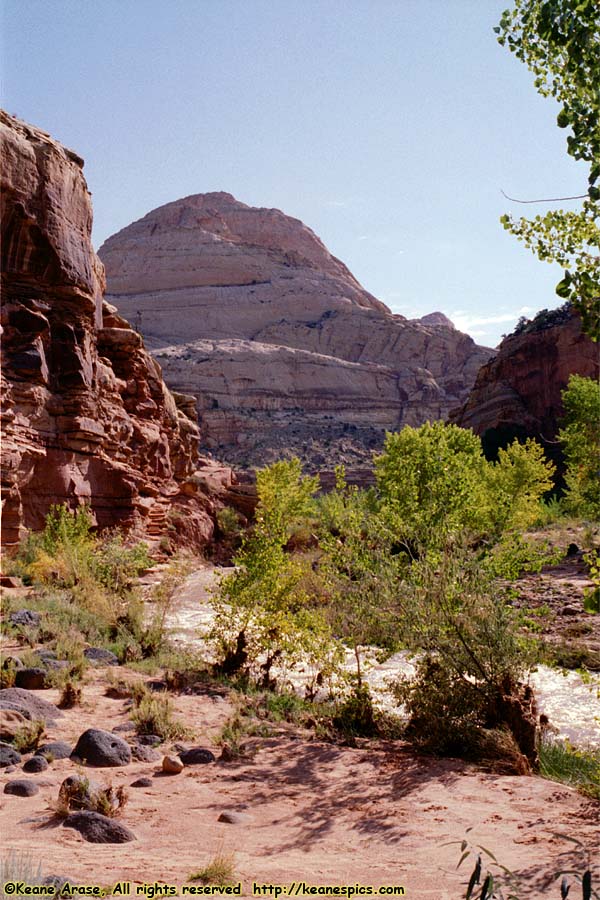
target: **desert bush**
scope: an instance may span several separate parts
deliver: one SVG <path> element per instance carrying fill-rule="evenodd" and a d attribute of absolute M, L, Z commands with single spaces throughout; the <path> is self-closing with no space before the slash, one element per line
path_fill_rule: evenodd
<path fill-rule="evenodd" d="M 15 749 L 21 753 L 25 753 L 36 750 L 45 733 L 45 723 L 40 720 L 32 720 L 24 723 L 16 732 L 11 742 Z"/>
<path fill-rule="evenodd" d="M 74 707 L 80 705 L 82 698 L 82 689 L 79 685 L 74 684 L 72 680 L 67 680 L 62 689 L 57 705 L 61 709 L 69 709 Z"/>
<path fill-rule="evenodd" d="M 221 847 L 203 868 L 189 875 L 188 881 L 199 881 L 205 885 L 212 885 L 224 887 L 235 884 L 237 880 L 235 873 L 235 854 L 226 854 Z"/>
<path fill-rule="evenodd" d="M 139 734 L 156 734 L 164 740 L 192 737 L 194 732 L 184 724 L 174 718 L 174 712 L 171 697 L 153 694 L 147 691 L 143 693 L 134 697 L 134 707 L 131 713 L 131 718 Z"/>
<path fill-rule="evenodd" d="M 102 785 L 92 784 L 85 775 L 76 775 L 68 778 L 61 784 L 57 801 L 54 807 L 54 814 L 60 818 L 66 818 L 72 811 L 85 810 L 97 812 L 108 817 L 115 817 L 120 815 L 128 801 L 128 792 L 122 785 L 116 788 L 109 784 Z"/>

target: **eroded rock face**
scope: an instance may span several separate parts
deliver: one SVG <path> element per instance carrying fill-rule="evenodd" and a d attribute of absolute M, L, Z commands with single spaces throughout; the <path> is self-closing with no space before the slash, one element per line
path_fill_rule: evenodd
<path fill-rule="evenodd" d="M 600 358 L 599 347 L 581 331 L 581 320 L 574 312 L 561 317 L 563 320 L 537 330 L 511 335 L 503 340 L 496 355 L 482 367 L 466 403 L 451 413 L 450 420 L 464 427 L 470 428 L 481 437 L 486 453 L 493 455 L 498 447 L 504 446 L 515 438 L 533 437 L 544 443 L 549 454 L 556 459 L 558 449 L 555 440 L 563 410 L 561 396 L 571 373 L 598 379 Z"/>
<path fill-rule="evenodd" d="M 108 239 L 98 252 L 106 267 L 109 298 L 143 333 L 172 388 L 197 395 L 202 444 L 240 465 L 260 465 L 288 451 L 296 452 L 317 470 L 342 460 L 353 466 L 370 461 L 370 450 L 380 447 L 385 430 L 441 418 L 466 397 L 480 366 L 493 352 L 478 346 L 437 313 L 431 322 L 411 321 L 392 313 L 361 286 L 342 263 L 333 257 L 309 227 L 277 210 L 250 208 L 224 192 L 191 196 L 159 208 Z"/>
<path fill-rule="evenodd" d="M 160 536 L 173 508 L 179 512 L 178 528 L 188 545 L 200 546 L 212 536 L 211 503 L 197 490 L 192 477 L 196 466 L 197 424 L 188 417 L 185 397 L 181 409 L 163 383 L 159 364 L 146 352 L 139 334 L 108 304 L 103 303 L 104 271 L 90 244 L 92 209 L 80 158 L 41 131 L 0 112 L 2 231 L 2 485 L 3 504 L 2 543 L 17 543 L 25 528 L 39 529 L 51 504 L 88 502 L 99 526 L 122 525 L 142 535 Z"/>

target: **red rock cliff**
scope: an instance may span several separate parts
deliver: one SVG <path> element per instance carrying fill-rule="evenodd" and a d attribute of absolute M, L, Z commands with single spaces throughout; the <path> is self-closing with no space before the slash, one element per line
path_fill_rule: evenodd
<path fill-rule="evenodd" d="M 481 367 L 474 386 L 465 404 L 450 414 L 450 420 L 479 434 L 487 452 L 493 454 L 499 446 L 504 446 L 515 437 L 534 437 L 547 444 L 547 449 L 556 451 L 555 439 L 559 428 L 559 420 L 563 413 L 561 392 L 566 387 L 571 373 L 598 379 L 600 356 L 600 347 L 582 332 L 580 318 L 572 312 L 554 311 L 544 323 L 540 315 L 521 333 L 511 335 L 503 340 L 495 357 Z"/>
<path fill-rule="evenodd" d="M 160 367 L 146 352 L 139 334 L 103 300 L 104 270 L 90 243 L 92 216 L 90 197 L 82 172 L 83 160 L 42 131 L 0 112 L 2 251 L 2 318 L 3 340 L 2 371 L 2 544 L 15 544 L 26 528 L 39 529 L 51 504 L 88 502 L 99 527 L 121 525 L 143 536 L 171 535 L 197 549 L 211 539 L 213 531 L 212 502 L 198 491 L 198 479 L 192 477 L 196 468 L 197 426 L 189 417 L 190 398 L 180 398 L 184 413 L 163 383 Z"/>

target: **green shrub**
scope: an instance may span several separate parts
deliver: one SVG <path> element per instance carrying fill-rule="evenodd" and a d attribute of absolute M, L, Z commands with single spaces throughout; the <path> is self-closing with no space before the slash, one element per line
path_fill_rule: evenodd
<path fill-rule="evenodd" d="M 541 737 L 539 745 L 540 774 L 549 779 L 570 785 L 585 794 L 600 801 L 600 752 L 599 748 L 589 749 L 580 749 L 573 747 L 568 740 L 558 740 L 546 734 Z"/>
<path fill-rule="evenodd" d="M 563 445 L 567 468 L 565 479 L 567 487 L 565 504 L 569 511 L 596 519 L 600 519 L 600 385 L 596 380 L 576 375 L 571 375 L 567 387 L 562 394 L 565 413 L 559 439 Z"/>
<path fill-rule="evenodd" d="M 145 691 L 139 698 L 134 697 L 135 706 L 131 714 L 131 718 L 139 734 L 156 734 L 164 740 L 192 737 L 194 732 L 182 723 L 174 719 L 174 713 L 171 699 L 167 696 L 161 695 L 155 695 Z"/>

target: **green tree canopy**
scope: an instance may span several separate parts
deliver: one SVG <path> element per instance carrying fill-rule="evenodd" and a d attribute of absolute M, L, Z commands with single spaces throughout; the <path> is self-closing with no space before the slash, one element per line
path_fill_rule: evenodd
<path fill-rule="evenodd" d="M 534 85 L 542 95 L 555 98 L 562 106 L 557 119 L 558 127 L 569 129 L 566 151 L 574 158 L 589 164 L 587 195 L 579 211 L 551 210 L 532 219 L 502 216 L 503 226 L 525 243 L 541 260 L 560 263 L 565 273 L 555 290 L 559 296 L 572 302 L 581 315 L 585 329 L 595 341 L 600 335 L 600 6 L 597 0 L 515 0 L 514 7 L 505 11 L 497 28 L 498 40 L 526 64 L 535 76 Z"/>

